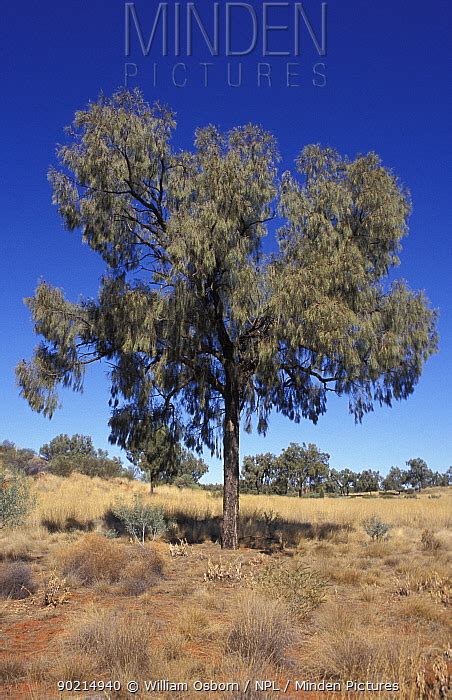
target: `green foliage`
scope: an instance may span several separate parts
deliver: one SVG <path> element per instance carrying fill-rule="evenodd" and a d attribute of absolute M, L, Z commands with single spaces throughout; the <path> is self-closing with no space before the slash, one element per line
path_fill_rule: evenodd
<path fill-rule="evenodd" d="M 298 423 L 303 417 L 315 422 L 325 411 L 329 391 L 348 396 L 350 411 L 358 421 L 378 403 L 389 405 L 412 394 L 426 360 L 437 348 L 436 317 L 423 294 L 412 292 L 402 280 L 388 286 L 387 275 L 398 262 L 399 243 L 406 234 L 410 205 L 408 195 L 398 180 L 373 153 L 349 160 L 331 149 L 311 145 L 302 150 L 297 161 L 298 175 L 284 173 L 279 186 L 277 176 L 278 153 L 274 136 L 251 124 L 222 133 L 212 126 L 197 130 L 193 151 L 174 150 L 169 141 L 175 125 L 173 114 L 159 105 L 149 106 L 138 91 L 120 91 L 111 98 L 103 97 L 76 114 L 67 144 L 58 149 L 59 168 L 50 170 L 54 201 L 68 230 L 81 229 L 83 240 L 104 259 L 106 269 L 97 300 L 87 299 L 76 304 L 65 299 L 62 291 L 42 282 L 28 303 L 37 333 L 43 337 L 31 362 L 21 361 L 16 370 L 21 392 L 33 409 L 51 417 L 58 404 L 58 385 L 81 391 L 86 364 L 103 359 L 111 364 L 111 439 L 127 449 L 143 444 L 149 434 L 166 426 L 175 442 L 182 440 L 188 448 L 218 450 L 223 435 L 227 496 L 225 506 L 231 527 L 227 528 L 229 541 L 236 544 L 238 453 L 240 416 L 249 431 L 255 417 L 258 431 L 264 433 L 273 408 Z M 282 221 L 277 237 L 278 251 L 272 256 L 263 255 L 262 240 L 276 208 Z"/>
<path fill-rule="evenodd" d="M 358 492 L 365 492 L 378 491 L 380 487 L 380 480 L 381 478 L 378 472 L 373 470 L 367 469 L 358 474 L 355 483 L 355 490 Z"/>
<path fill-rule="evenodd" d="M 400 493 L 403 489 L 407 481 L 407 475 L 400 468 L 396 467 L 391 467 L 387 475 L 383 480 L 382 484 L 385 491 L 397 491 Z"/>
<path fill-rule="evenodd" d="M 252 456 L 245 456 L 243 461 L 242 472 L 242 491 L 247 492 L 253 492 L 259 494 L 271 490 L 272 483 L 277 475 L 277 468 L 274 454 L 269 453 Z"/>
<path fill-rule="evenodd" d="M 292 488 L 297 491 L 299 496 L 307 490 L 316 488 L 328 474 L 329 468 L 329 454 L 320 452 L 316 445 L 303 443 L 302 446 L 296 443 L 291 443 L 281 454 L 278 459 L 279 467 L 282 477 L 285 478 Z"/>
<path fill-rule="evenodd" d="M 362 521 L 362 525 L 366 533 L 371 539 L 373 541 L 380 541 L 387 538 L 389 531 L 391 527 L 388 523 L 384 522 L 378 515 L 374 515 Z"/>
<path fill-rule="evenodd" d="M 162 508 L 145 503 L 138 495 L 135 495 L 133 503 L 131 505 L 118 501 L 113 509 L 113 513 L 123 524 L 127 533 L 132 537 L 144 543 L 146 537 L 148 536 L 154 539 L 164 534 L 168 528 Z"/>
<path fill-rule="evenodd" d="M 131 477 L 130 472 L 123 467 L 120 458 L 109 458 L 106 450 L 95 449 L 91 437 L 77 434 L 71 436 L 61 434 L 53 438 L 49 444 L 42 445 L 40 452 L 48 461 L 47 470 L 58 476 L 66 477 L 75 471 L 90 476 L 97 476 L 102 478 L 125 477 Z"/>
<path fill-rule="evenodd" d="M 330 490 L 334 491 L 338 490 L 341 495 L 349 495 L 351 487 L 356 483 L 357 475 L 349 469 L 344 469 L 340 471 L 333 469 L 331 469 L 328 476 L 328 485 Z"/>
<path fill-rule="evenodd" d="M 409 459 L 406 464 L 410 468 L 406 477 L 407 482 L 420 491 L 431 481 L 433 475 L 431 471 L 424 460 L 420 458 Z"/>
<path fill-rule="evenodd" d="M 185 479 L 191 481 L 191 483 L 197 485 L 199 481 L 208 471 L 208 465 L 201 459 L 196 457 L 194 454 L 187 450 L 183 449 L 180 456 L 177 467 L 177 476 L 173 483 L 176 483 L 177 480 Z"/>
<path fill-rule="evenodd" d="M 173 485 L 179 488 L 199 488 L 199 484 L 195 482 L 191 474 L 185 473 L 187 474 L 181 474 L 175 477 L 176 478 L 172 481 Z"/>
<path fill-rule="evenodd" d="M 33 474 L 43 470 L 44 466 L 43 460 L 39 460 L 32 449 L 18 447 L 11 441 L 5 440 L 0 445 L 0 463 L 6 468 L 18 471 L 22 471 L 26 474 Z"/>
<path fill-rule="evenodd" d="M 319 573 L 298 562 L 282 564 L 271 564 L 256 573 L 253 579 L 253 586 L 267 597 L 273 600 L 283 600 L 298 617 L 303 618 L 307 616 L 322 603 L 325 597 L 327 588 L 327 582 Z"/>
<path fill-rule="evenodd" d="M 58 456 L 64 456 L 85 455 L 94 457 L 97 456 L 91 437 L 78 434 L 71 436 L 64 434 L 59 434 L 48 443 L 43 445 L 40 449 L 40 454 L 49 461 Z"/>
<path fill-rule="evenodd" d="M 136 282 L 128 284 L 120 274 L 105 277 L 98 302 L 68 303 L 59 291 L 43 283 L 29 303 L 37 328 L 50 345 L 39 347 L 32 365 L 20 364 L 18 375 L 22 390 L 35 409 L 51 414 L 56 406 L 54 388 L 58 380 L 77 389 L 82 385 L 84 354 L 90 346 L 94 354 L 121 360 L 112 377 L 112 397 L 138 395 L 126 406 L 132 418 L 155 386 L 191 400 L 191 428 L 200 427 L 203 441 L 213 444 L 208 421 L 216 419 L 216 394 L 221 394 L 222 370 L 221 323 L 238 352 L 248 417 L 257 409 L 262 430 L 273 404 L 294 419 L 304 416 L 314 419 L 325 410 L 326 385 L 350 396 L 350 408 L 358 418 L 372 408 L 373 400 L 389 404 L 392 398 L 405 398 L 414 388 L 424 360 L 436 349 L 435 316 L 427 308 L 423 296 L 412 293 L 400 282 L 387 292 L 379 282 L 396 263 L 401 239 L 407 233 L 408 197 L 395 176 L 372 153 L 350 161 L 331 149 L 311 145 L 302 151 L 297 162 L 301 180 L 285 172 L 282 182 L 280 212 L 286 221 L 279 233 L 280 255 L 272 262 L 258 256 L 260 241 L 266 231 L 264 222 L 276 193 L 275 176 L 278 157 L 273 137 L 252 124 L 221 135 L 214 127 L 198 130 L 194 152 L 173 153 L 168 141 L 174 125 L 173 115 L 159 106 L 149 107 L 138 92 L 120 92 L 76 114 L 70 144 L 59 148 L 60 170 L 51 170 L 54 199 L 68 228 L 81 228 L 86 242 L 102 255 L 111 273 L 133 271 Z M 118 440 L 125 442 L 119 415 L 111 425 Z M 151 375 L 139 359 L 143 354 L 153 358 Z M 258 408 L 255 401 L 260 394 L 267 400 Z M 168 413 L 169 402 L 154 413 Z M 155 280 L 165 293 L 148 284 Z M 150 265 L 141 266 L 143 253 Z"/>
<path fill-rule="evenodd" d="M 153 432 L 149 431 L 146 435 L 141 435 L 140 440 L 128 453 L 128 458 L 145 476 L 146 480 L 151 484 L 151 492 L 154 485 L 160 483 L 174 484 L 181 487 L 190 487 L 196 485 L 202 476 L 208 471 L 208 467 L 202 459 L 197 458 L 190 452 L 182 448 L 180 444 L 174 442 L 170 433 L 165 427 Z"/>
<path fill-rule="evenodd" d="M 78 456 L 74 455 L 71 456 L 57 455 L 51 461 L 48 468 L 51 473 L 60 476 L 68 476 L 75 471 L 88 476 L 106 478 L 123 477 L 130 478 L 130 472 L 124 469 L 119 458 L 113 458 L 83 455 Z"/>
<path fill-rule="evenodd" d="M 15 527 L 23 523 L 32 508 L 34 504 L 34 500 L 31 495 L 27 477 L 22 473 L 18 471 L 8 470 L 0 464 L 0 528 L 5 527 Z"/>

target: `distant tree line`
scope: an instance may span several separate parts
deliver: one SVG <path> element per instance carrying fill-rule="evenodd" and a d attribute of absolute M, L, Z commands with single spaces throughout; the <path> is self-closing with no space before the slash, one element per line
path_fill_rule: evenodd
<path fill-rule="evenodd" d="M 452 467 L 444 473 L 434 472 L 429 468 L 424 460 L 419 458 L 411 459 L 406 462 L 407 470 L 392 466 L 387 475 L 383 477 L 377 470 L 367 469 L 360 472 L 355 472 L 347 468 L 340 470 L 330 468 L 329 461 L 330 455 L 321 451 L 314 443 L 304 444 L 292 443 L 277 456 L 269 452 L 245 457 L 242 465 L 240 485 L 242 493 L 291 495 L 320 495 L 329 494 L 348 495 L 352 493 L 383 491 L 400 493 L 410 488 L 419 491 L 423 488 L 429 487 L 448 486 L 452 480 Z"/>
<path fill-rule="evenodd" d="M 120 458 L 108 456 L 108 451 L 94 448 L 92 437 L 78 434 L 71 436 L 64 434 L 60 434 L 41 447 L 38 454 L 33 449 L 17 447 L 14 443 L 7 440 L 0 444 L 0 459 L 5 467 L 21 471 L 28 475 L 34 475 L 45 472 L 51 473 L 59 476 L 68 476 L 75 471 L 90 476 L 97 476 L 103 478 L 123 477 L 132 478 L 134 473 L 124 466 Z"/>
<path fill-rule="evenodd" d="M 155 485 L 169 484 L 187 488 L 199 486 L 200 479 L 208 472 L 207 464 L 188 450 L 173 442 L 167 430 L 161 429 L 128 453 L 127 457 L 131 464 L 125 467 L 119 457 L 109 457 L 107 450 L 96 449 L 90 436 L 60 434 L 41 447 L 38 454 L 32 449 L 18 447 L 7 439 L 0 444 L 0 465 L 30 475 L 46 472 L 61 476 L 68 476 L 74 472 L 105 478 L 135 478 L 149 482 L 151 494 Z M 378 470 L 366 469 L 358 473 L 347 468 L 340 470 L 329 467 L 330 455 L 311 443 L 291 443 L 277 456 L 269 452 L 244 457 L 241 470 L 240 489 L 242 493 L 308 496 L 321 496 L 327 494 L 345 495 L 381 491 L 401 493 L 410 490 L 420 491 L 428 487 L 446 487 L 452 483 L 452 467 L 443 473 L 433 472 L 422 458 L 413 458 L 406 462 L 406 470 L 393 465 L 386 476 L 381 475 Z M 204 484 L 202 488 L 213 491 L 222 491 L 221 484 Z"/>
<path fill-rule="evenodd" d="M 159 431 L 155 436 L 139 449 L 129 452 L 127 456 L 132 465 L 125 467 L 119 457 L 109 457 L 107 450 L 96 449 L 90 436 L 77 434 L 73 435 L 60 434 L 41 447 L 38 454 L 33 449 L 17 447 L 13 442 L 6 440 L 0 443 L 0 463 L 5 467 L 31 475 L 46 472 L 65 477 L 75 472 L 103 478 L 139 478 L 148 482 L 152 493 L 154 485 L 163 483 L 174 484 L 180 487 L 193 487 L 208 470 L 207 464 L 187 450 L 170 442 L 168 435 L 165 431 Z"/>

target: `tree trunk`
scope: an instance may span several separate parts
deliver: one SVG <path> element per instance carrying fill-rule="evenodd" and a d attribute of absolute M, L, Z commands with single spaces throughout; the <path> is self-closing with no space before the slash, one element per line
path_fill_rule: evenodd
<path fill-rule="evenodd" d="M 233 370 L 226 370 L 225 408 L 223 444 L 224 476 L 223 509 L 222 547 L 226 549 L 238 549 L 239 483 L 239 430 L 240 418 L 238 381 Z"/>
<path fill-rule="evenodd" d="M 149 483 L 149 491 L 150 495 L 153 495 L 154 491 L 154 485 L 152 480 L 150 480 Z"/>

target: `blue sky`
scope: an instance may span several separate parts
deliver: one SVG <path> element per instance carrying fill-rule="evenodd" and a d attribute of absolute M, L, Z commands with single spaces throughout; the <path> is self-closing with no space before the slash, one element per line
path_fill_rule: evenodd
<path fill-rule="evenodd" d="M 289 25 L 289 29 L 268 31 L 270 50 L 291 52 L 289 56 L 262 56 L 262 3 L 254 2 L 260 39 L 255 51 L 239 59 L 224 56 L 224 2 L 220 3 L 220 55 L 210 57 L 199 33 L 193 32 L 193 56 L 163 57 L 157 40 L 147 58 L 140 56 L 136 33 L 131 34 L 131 56 L 124 57 L 124 2 L 109 0 L 9 3 L 3 6 L 0 68 L 2 85 L 2 185 L 0 193 L 3 224 L 1 238 L 3 268 L 0 278 L 0 320 L 3 343 L 0 355 L 0 437 L 36 449 L 59 432 L 91 434 L 98 446 L 120 453 L 108 444 L 108 382 L 101 367 L 87 373 L 84 395 L 62 392 L 63 407 L 51 421 L 33 413 L 18 393 L 13 372 L 17 360 L 30 357 L 36 340 L 23 298 L 32 294 L 40 278 L 63 288 L 70 299 L 96 295 L 102 264 L 95 254 L 80 242 L 79 235 L 65 232 L 51 203 L 46 171 L 54 161 L 55 144 L 64 140 L 63 127 L 70 123 L 74 112 L 103 91 L 108 94 L 123 84 L 125 62 L 137 63 L 138 75 L 129 85 L 140 87 L 149 100 L 159 99 L 176 109 L 179 124 L 175 139 L 177 147 L 190 147 L 195 127 L 214 122 L 223 128 L 250 121 L 260 123 L 278 138 L 284 167 L 290 167 L 303 145 L 314 142 L 329 145 L 348 155 L 375 150 L 411 190 L 413 202 L 409 239 L 405 239 L 399 273 L 415 288 L 423 288 L 440 314 L 440 352 L 429 361 L 413 397 L 391 408 L 378 408 L 357 427 L 347 410 L 347 399 L 332 399 L 328 412 L 315 427 L 307 422 L 297 425 L 275 415 L 266 438 L 243 434 L 241 455 L 263 451 L 278 452 L 291 441 L 313 441 L 330 454 L 333 467 L 389 469 L 419 455 L 434 469 L 445 470 L 452 462 L 452 393 L 449 386 L 449 371 L 452 364 L 451 231 L 451 128 L 452 99 L 450 94 L 452 10 L 448 1 L 434 0 L 428 4 L 415 0 L 408 5 L 391 1 L 331 0 L 327 3 L 327 55 L 319 56 L 307 32 L 302 27 L 301 56 L 293 56 L 293 2 L 267 8 L 269 25 Z M 233 47 L 244 47 L 250 36 L 245 9 L 231 19 Z M 149 36 L 157 3 L 139 0 L 134 4 L 145 35 Z M 308 0 L 303 6 L 319 35 L 320 1 Z M 270 63 L 273 86 L 257 85 L 258 63 Z M 227 62 L 233 63 L 231 76 L 236 80 L 239 60 L 242 64 L 242 87 L 227 86 Z M 196 5 L 208 28 L 212 25 L 211 3 L 201 0 Z M 321 62 L 327 85 L 313 86 L 314 64 Z M 172 85 L 171 72 L 179 61 L 187 65 L 176 69 L 176 78 L 188 77 L 185 88 Z M 212 467 L 208 480 L 221 480 L 220 464 L 206 456 Z M 210 62 L 208 87 L 203 86 L 204 62 Z M 293 76 L 291 88 L 286 86 L 287 63 Z M 168 17 L 173 18 L 174 3 L 168 2 Z M 170 22 L 169 39 L 175 34 Z M 154 63 L 158 78 L 154 87 Z"/>

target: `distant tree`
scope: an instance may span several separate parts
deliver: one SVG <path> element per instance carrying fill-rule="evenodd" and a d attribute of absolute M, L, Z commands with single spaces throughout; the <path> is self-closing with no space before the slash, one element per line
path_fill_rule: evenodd
<path fill-rule="evenodd" d="M 202 459 L 198 458 L 191 452 L 181 447 L 181 445 L 174 442 L 170 433 L 165 427 L 155 432 L 149 432 L 146 438 L 141 437 L 140 446 L 128 452 L 128 458 L 144 475 L 150 486 L 150 492 L 153 493 L 155 485 L 159 483 L 174 484 L 180 486 L 188 487 L 197 484 L 202 477 L 208 470 L 208 466 Z"/>
<path fill-rule="evenodd" d="M 291 443 L 281 454 L 278 460 L 278 466 L 282 473 L 286 475 L 290 486 L 297 492 L 299 497 L 306 491 L 311 484 L 317 483 L 321 475 L 327 475 L 329 455 L 326 453 L 322 453 L 313 443 L 300 445 L 296 443 Z"/>
<path fill-rule="evenodd" d="M 436 487 L 445 487 L 449 485 L 449 477 L 447 473 L 441 473 L 437 471 L 432 473 L 430 478 L 430 482 L 428 485 Z"/>
<path fill-rule="evenodd" d="M 243 461 L 242 472 L 243 485 L 245 490 L 254 492 L 258 494 L 262 493 L 265 487 L 269 488 L 273 479 L 276 475 L 276 457 L 271 453 L 265 453 L 252 456 L 245 456 Z"/>
<path fill-rule="evenodd" d="M 64 434 L 59 434 L 48 443 L 43 445 L 40 449 L 40 454 L 49 461 L 57 456 L 64 456 L 71 457 L 83 455 L 96 456 L 97 452 L 93 444 L 92 437 L 78 434 L 71 436 Z"/>
<path fill-rule="evenodd" d="M 36 454 L 33 449 L 25 448 L 18 448 L 12 441 L 5 440 L 0 445 L 0 462 L 6 467 L 15 470 L 24 472 L 26 474 L 30 474 L 35 472 L 37 467 L 36 461 Z"/>
<path fill-rule="evenodd" d="M 75 471 L 90 476 L 98 476 L 102 478 L 125 477 L 131 477 L 130 472 L 124 468 L 120 459 L 116 457 L 110 458 L 107 451 L 95 448 L 91 437 L 78 434 L 71 436 L 64 434 L 60 434 L 40 448 L 40 453 L 47 461 L 47 467 L 50 472 L 58 476 L 68 476 Z"/>
<path fill-rule="evenodd" d="M 424 460 L 420 458 L 415 458 L 407 461 L 406 463 L 409 468 L 407 475 L 407 482 L 420 492 L 422 488 L 426 487 L 432 475 L 431 471 Z"/>
<path fill-rule="evenodd" d="M 179 444 L 175 443 L 169 431 L 165 428 L 161 428 L 155 431 L 150 430 L 145 434 L 140 434 L 139 438 L 127 454 L 128 459 L 141 471 L 149 485 L 151 494 L 154 492 L 154 486 L 158 483 L 169 483 L 178 475 L 178 466 L 181 455 L 181 448 Z"/>
<path fill-rule="evenodd" d="M 172 481 L 173 484 L 180 487 L 189 487 L 197 485 L 202 477 L 208 472 L 208 465 L 200 458 L 196 457 L 193 453 L 186 449 L 182 449 L 177 466 L 177 475 Z"/>
<path fill-rule="evenodd" d="M 71 303 L 61 291 L 43 282 L 28 302 L 37 332 L 44 338 L 31 362 L 20 361 L 16 372 L 21 391 L 33 409 L 52 416 L 58 404 L 57 385 L 81 391 L 85 365 L 104 359 L 111 368 L 112 440 L 129 450 L 135 434 L 147 422 L 157 429 L 167 425 L 176 441 L 183 440 L 187 448 L 222 450 L 224 462 L 223 547 L 236 549 L 239 506 L 239 428 L 250 429 L 255 414 L 258 432 L 265 432 L 273 409 L 298 423 L 303 417 L 315 422 L 325 413 L 328 391 L 349 397 L 349 409 L 359 421 L 376 403 L 389 405 L 412 394 L 427 358 L 437 349 L 436 318 L 422 293 L 412 293 L 403 281 L 387 284 L 388 272 L 397 264 L 401 238 L 407 233 L 409 197 L 397 179 L 372 152 L 349 161 L 330 148 L 305 147 L 297 160 L 298 175 L 277 177 L 278 152 L 273 136 L 252 124 L 223 133 L 211 126 L 197 131 L 194 151 L 181 152 L 171 147 L 174 115 L 158 105 L 150 108 L 139 92 L 121 91 L 109 99 L 104 96 L 76 115 L 69 142 L 58 150 L 60 169 L 52 169 L 53 198 L 68 229 L 82 229 L 83 239 L 107 264 L 98 299 Z M 283 221 L 277 236 L 278 252 L 265 256 L 261 243 L 276 207 Z"/>
<path fill-rule="evenodd" d="M 388 473 L 384 478 L 382 482 L 383 489 L 386 491 L 396 491 L 400 494 L 407 482 L 406 479 L 407 473 L 399 468 L 394 466 L 390 468 Z"/>
<path fill-rule="evenodd" d="M 381 477 L 378 471 L 367 469 L 358 474 L 354 486 L 354 490 L 358 492 L 367 492 L 378 491 L 380 487 Z"/>
<path fill-rule="evenodd" d="M 341 495 L 349 495 L 351 486 L 356 482 L 357 476 L 354 472 L 347 468 L 340 471 L 333 469 L 330 470 L 328 477 L 328 481 L 330 485 L 330 490 L 335 491 L 337 490 Z"/>

